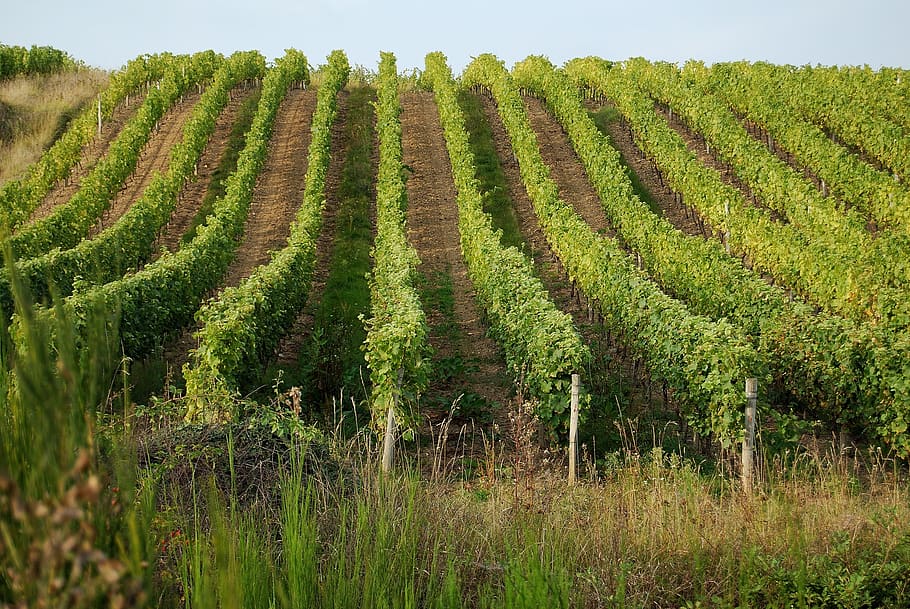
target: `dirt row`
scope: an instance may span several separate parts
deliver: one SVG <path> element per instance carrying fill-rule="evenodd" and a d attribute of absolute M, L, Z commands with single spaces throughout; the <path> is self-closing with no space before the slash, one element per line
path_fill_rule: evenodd
<path fill-rule="evenodd" d="M 307 167 L 311 123 L 316 104 L 316 89 L 306 90 L 292 89 L 287 95 L 280 107 L 276 117 L 267 160 L 257 182 L 243 236 L 234 259 L 225 276 L 223 287 L 236 286 L 257 268 L 270 260 L 272 251 L 281 249 L 285 246 L 289 233 L 290 226 L 302 201 Z"/>
<path fill-rule="evenodd" d="M 297 209 L 301 203 L 306 173 L 311 121 L 316 104 L 316 91 L 292 89 L 282 102 L 275 117 L 267 158 L 254 190 L 250 211 L 244 229 L 243 237 L 219 290 L 237 285 L 258 267 L 270 259 L 271 251 L 281 249 L 285 244 Z M 190 350 L 196 346 L 193 336 L 196 327 L 185 328 L 164 350 L 164 357 L 171 374 L 179 376 L 179 371 L 188 360 Z"/>
<path fill-rule="evenodd" d="M 131 97 L 129 103 L 123 102 L 114 110 L 111 120 L 102 123 L 102 132 L 100 137 L 96 137 L 84 148 L 80 159 L 72 169 L 68 177 L 58 182 L 49 192 L 31 215 L 29 222 L 34 222 L 49 215 L 55 207 L 68 201 L 80 188 L 82 180 L 88 175 L 98 162 L 107 152 L 111 144 L 120 133 L 125 124 L 135 113 L 144 101 L 145 95 Z"/>
<path fill-rule="evenodd" d="M 226 150 L 234 125 L 245 102 L 255 93 L 255 89 L 237 89 L 232 92 L 228 103 L 216 121 L 215 129 L 209 139 L 197 164 L 198 169 L 194 180 L 184 185 L 179 195 L 176 207 L 168 222 L 162 230 L 156 245 L 159 251 L 175 251 L 180 247 L 181 239 L 189 228 L 199 211 L 210 187 L 219 164 Z"/>
<path fill-rule="evenodd" d="M 429 308 L 426 312 L 431 332 L 428 340 L 435 351 L 434 360 L 461 364 L 465 367 L 457 373 L 457 388 L 452 383 L 440 382 L 430 388 L 430 395 L 465 386 L 491 404 L 499 404 L 502 408 L 492 414 L 494 419 L 502 417 L 511 399 L 508 373 L 498 347 L 486 334 L 482 312 L 476 303 L 475 294 L 461 253 L 457 198 L 442 127 L 433 95 L 425 92 L 413 92 L 401 95 L 403 161 L 409 171 L 407 177 L 408 208 L 406 221 L 409 241 L 416 250 L 421 261 L 418 271 L 430 282 L 447 275 L 451 277 L 451 320 L 447 319 L 445 311 Z M 444 417 L 448 412 L 435 413 Z"/>
<path fill-rule="evenodd" d="M 332 128 L 331 145 L 331 157 L 325 184 L 325 206 L 322 229 L 316 244 L 316 256 L 307 307 L 302 311 L 285 337 L 280 341 L 277 351 L 277 365 L 286 367 L 296 365 L 302 348 L 314 326 L 315 318 L 315 307 L 308 305 L 320 301 L 328 278 L 333 243 L 336 232 L 336 212 L 340 203 L 340 191 L 344 166 L 351 143 L 347 136 L 345 128 L 349 95 L 347 91 L 339 91 L 337 99 L 337 114 Z"/>

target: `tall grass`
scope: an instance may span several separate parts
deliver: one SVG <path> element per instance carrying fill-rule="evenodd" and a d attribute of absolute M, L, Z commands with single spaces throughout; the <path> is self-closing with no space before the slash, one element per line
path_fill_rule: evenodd
<path fill-rule="evenodd" d="M 0 185 L 10 180 L 19 178 L 64 131 L 69 121 L 80 113 L 83 107 L 92 101 L 108 81 L 108 74 L 99 70 L 80 70 L 73 72 L 22 77 L 0 82 L 0 105 L 5 107 L 0 113 L 0 136 L 0 181 Z"/>

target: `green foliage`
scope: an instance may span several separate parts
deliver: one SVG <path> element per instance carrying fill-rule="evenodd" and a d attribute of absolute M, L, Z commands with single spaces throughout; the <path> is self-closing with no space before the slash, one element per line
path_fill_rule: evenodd
<path fill-rule="evenodd" d="M 749 135 L 739 121 L 722 102 L 689 86 L 687 81 L 703 78 L 697 74 L 707 68 L 691 62 L 682 74 L 675 66 L 636 59 L 627 62 L 623 72 L 651 97 L 668 104 L 695 130 L 704 136 L 710 146 L 763 203 L 789 220 L 788 230 L 806 241 L 805 248 L 781 252 L 784 243 L 756 243 L 744 247 L 743 243 L 751 239 L 741 234 L 755 230 L 741 225 L 747 216 L 763 215 L 765 225 L 771 221 L 767 213 L 748 205 L 739 194 L 714 200 L 714 213 L 704 214 L 714 227 L 731 233 L 731 249 L 744 251 L 786 283 L 794 286 L 830 311 L 857 320 L 873 320 L 898 328 L 910 327 L 910 263 L 910 245 L 905 235 L 882 231 L 874 238 L 866 229 L 866 220 L 854 209 L 840 210 L 833 199 L 821 195 L 814 185 Z M 789 262 L 790 268 L 778 275 L 780 262 L 774 268 L 760 260 L 769 254 Z M 764 246 L 764 256 L 752 253 L 759 246 Z M 724 207 L 723 202 L 729 203 L 729 214 Z"/>
<path fill-rule="evenodd" d="M 236 170 L 229 178 L 226 195 L 216 203 L 213 213 L 191 242 L 174 254 L 166 254 L 136 273 L 126 275 L 122 279 L 86 290 L 66 299 L 61 308 L 73 324 L 76 337 L 84 339 L 85 329 L 95 323 L 102 323 L 108 336 L 119 336 L 121 352 L 132 358 L 140 358 L 148 354 L 168 336 L 189 323 L 204 296 L 217 285 L 227 268 L 235 252 L 237 239 L 242 232 L 256 180 L 265 162 L 274 118 L 279 104 L 292 84 L 309 80 L 306 59 L 299 51 L 289 50 L 264 77 L 260 103 Z M 58 313 L 47 310 L 37 313 L 39 318 L 50 320 Z"/>
<path fill-rule="evenodd" d="M 17 262 L 17 271 L 29 284 L 32 293 L 37 300 L 47 299 L 52 288 L 61 298 L 70 295 L 77 284 L 84 288 L 92 283 L 102 283 L 119 279 L 126 270 L 138 267 L 152 255 L 155 240 L 175 209 L 181 188 L 193 177 L 195 167 L 215 127 L 216 121 L 227 103 L 231 89 L 241 81 L 261 77 L 265 70 L 265 59 L 259 52 L 237 52 L 221 65 L 183 127 L 183 139 L 172 148 L 167 173 L 155 175 L 145 191 L 115 223 L 92 239 L 82 241 L 71 249 L 55 248 L 47 254 Z M 0 302 L 7 300 L 3 292 L 9 288 L 4 276 L 0 276 Z"/>
<path fill-rule="evenodd" d="M 58 206 L 47 216 L 23 227 L 9 239 L 15 257 L 21 259 L 32 258 L 56 248 L 65 249 L 73 247 L 88 235 L 91 228 L 109 205 L 127 177 L 133 173 L 140 156 L 156 125 L 170 107 L 192 86 L 208 80 L 224 60 L 219 55 L 206 51 L 189 57 L 183 56 L 174 58 L 157 87 L 150 90 L 141 106 L 110 145 L 107 153 L 81 182 L 79 189 L 68 202 Z"/>
<path fill-rule="evenodd" d="M 687 237 L 632 198 L 616 169 L 615 155 L 572 108 L 578 105 L 563 98 L 576 96 L 565 89 L 545 96 L 561 117 L 601 197 L 606 211 L 626 242 L 639 253 L 646 268 L 669 291 L 686 300 L 692 309 L 716 318 L 726 317 L 749 334 L 771 368 L 775 382 L 815 415 L 872 433 L 906 455 L 910 442 L 900 430 L 910 418 L 907 385 L 903 379 L 906 340 L 886 330 L 842 319 L 790 298 L 725 254 L 718 242 Z M 612 99 L 628 122 L 641 149 L 654 159 L 670 186 L 714 224 L 728 227 L 731 249 L 746 248 L 756 270 L 779 271 L 793 261 L 798 267 L 791 272 L 802 281 L 813 281 L 811 247 L 787 225 L 774 222 L 721 180 L 719 174 L 703 165 L 668 124 L 653 111 L 653 105 L 618 68 L 609 69 L 605 62 L 591 58 L 571 61 L 566 70 L 572 80 Z M 516 67 L 516 74 L 527 87 L 543 88 L 543 78 L 533 76 L 539 62 L 530 60 Z"/>
<path fill-rule="evenodd" d="M 335 118 L 337 93 L 346 81 L 349 68 L 345 55 L 338 50 L 329 56 L 329 66 L 319 93 L 313 120 L 304 198 L 291 229 L 287 247 L 274 254 L 269 264 L 260 267 L 241 284 L 224 290 L 219 297 L 202 308 L 196 316 L 202 327 L 195 335 L 199 343 L 184 371 L 187 383 L 188 419 L 231 417 L 233 413 L 222 411 L 236 393 L 244 379 L 255 373 L 274 351 L 279 340 L 304 304 L 309 290 L 315 257 L 315 243 L 321 229 L 325 197 L 325 177 L 328 169 L 332 123 Z M 256 173 L 264 160 L 268 138 L 253 138 L 257 126 L 255 121 L 246 147 L 256 146 L 258 159 Z M 262 102 L 274 104 L 269 121 L 285 91 L 276 87 L 267 97 L 264 83 Z M 289 84 L 296 76 L 290 65 L 282 77 L 276 76 L 275 85 Z M 204 237 L 212 222 L 199 233 L 191 246 Z M 251 190 L 256 176 L 250 172 L 248 186 Z M 233 177 L 244 171 L 239 166 Z M 249 201 L 247 192 L 244 215 Z"/>
<path fill-rule="evenodd" d="M 540 420 L 554 429 L 568 426 L 568 400 L 572 373 L 582 369 L 590 354 L 568 315 L 558 310 L 533 272 L 531 261 L 514 247 L 503 247 L 498 231 L 494 230 L 489 217 L 483 210 L 483 199 L 476 176 L 475 162 L 451 73 L 441 52 L 427 55 L 423 78 L 435 93 L 458 194 L 459 224 L 462 251 L 470 277 L 490 324 L 491 335 L 502 346 L 509 369 L 539 403 Z"/>
<path fill-rule="evenodd" d="M 0 216 L 6 224 L 6 228 L 11 230 L 25 222 L 56 182 L 67 177 L 75 164 L 79 161 L 83 148 L 96 136 L 97 106 L 92 105 L 70 123 L 66 131 L 29 171 L 23 179 L 9 182 L 0 189 Z M 130 94 L 134 94 L 152 82 L 161 80 L 177 60 L 172 54 L 142 55 L 131 61 L 123 69 L 112 76 L 106 89 L 101 95 L 102 116 L 105 120 L 110 119 L 115 108 Z"/>
<path fill-rule="evenodd" d="M 390 53 L 382 53 L 378 80 L 377 127 L 379 142 L 379 170 L 377 179 L 376 236 L 372 254 L 374 262 L 370 283 L 371 299 L 371 317 L 365 321 L 367 336 L 364 344 L 365 356 L 370 369 L 372 418 L 375 427 L 381 428 L 385 421 L 388 409 L 398 407 L 394 414 L 401 425 L 408 427 L 414 424 L 413 413 L 398 403 L 404 395 L 415 400 L 428 385 L 429 351 L 427 322 L 415 284 L 416 270 L 420 262 L 416 252 L 408 241 L 405 227 L 407 195 L 403 177 L 399 92 L 395 57 Z"/>
<path fill-rule="evenodd" d="M 29 48 L 13 45 L 0 44 L 0 80 L 22 75 L 49 74 L 77 69 L 83 65 L 73 58 L 67 52 L 48 46 L 40 46 L 34 45 Z"/>
<path fill-rule="evenodd" d="M 725 320 L 715 321 L 690 313 L 683 304 L 667 296 L 648 280 L 616 242 L 596 234 L 571 207 L 559 198 L 558 189 L 540 155 L 536 138 L 515 85 L 500 62 L 491 55 L 483 55 L 469 65 L 462 77 L 467 84 L 485 86 L 492 92 L 521 169 L 522 176 L 541 225 L 553 250 L 560 258 L 570 277 L 589 298 L 593 299 L 604 316 L 606 326 L 642 356 L 652 374 L 667 381 L 674 388 L 676 398 L 688 408 L 687 417 L 694 428 L 705 434 L 714 434 L 724 445 L 733 442 L 741 432 L 739 423 L 742 400 L 742 382 L 747 377 L 765 378 L 766 366 L 748 343 L 738 336 L 734 328 Z M 622 198 L 632 199 L 631 186 L 620 171 L 613 178 Z M 588 120 L 583 112 L 578 120 Z M 596 132 L 589 120 L 587 125 Z"/>
<path fill-rule="evenodd" d="M 805 119 L 790 103 L 789 95 L 781 83 L 789 79 L 777 67 L 764 63 L 716 63 L 708 73 L 698 72 L 695 83 L 702 91 L 714 93 L 764 130 L 771 142 L 792 154 L 795 161 L 813 172 L 831 192 L 869 216 L 881 225 L 894 228 L 910 235 L 910 189 L 895 180 L 889 172 L 879 170 L 831 139 L 821 127 Z M 850 101 L 849 116 L 855 117 L 856 110 L 878 105 L 889 98 L 889 87 L 873 83 L 862 70 L 812 69 L 814 77 L 805 80 L 841 89 L 839 103 L 843 103 L 845 93 Z M 891 102 L 896 110 L 907 105 L 898 96 L 890 95 Z M 863 80 L 854 83 L 854 75 Z"/>

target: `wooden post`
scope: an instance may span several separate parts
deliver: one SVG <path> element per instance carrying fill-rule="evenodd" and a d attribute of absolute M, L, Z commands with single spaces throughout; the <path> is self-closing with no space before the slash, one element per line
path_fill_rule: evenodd
<path fill-rule="evenodd" d="M 383 444 L 382 471 L 387 474 L 390 470 L 394 461 L 395 443 L 397 435 L 397 423 L 395 417 L 395 412 L 398 406 L 400 391 L 403 380 L 404 369 L 399 369 L 397 388 L 393 401 L 388 410 L 386 431 Z"/>
<path fill-rule="evenodd" d="M 742 477 L 743 489 L 745 493 L 751 494 L 753 481 L 753 468 L 755 437 L 755 422 L 757 402 L 757 379 L 751 378 L 746 380 L 745 387 L 747 402 L 745 413 L 745 431 L 742 449 Z"/>
<path fill-rule="evenodd" d="M 395 437 L 397 430 L 397 426 L 394 413 L 394 407 L 390 406 L 388 410 L 386 433 L 384 440 L 382 463 L 382 471 L 387 474 L 391 469 L 394 459 L 395 441 Z"/>
<path fill-rule="evenodd" d="M 578 429 L 579 407 L 579 394 L 580 378 L 579 374 L 572 374 L 571 381 L 570 423 L 569 438 L 569 484 L 575 484 L 576 480 L 577 442 Z"/>
<path fill-rule="evenodd" d="M 726 252 L 729 255 L 731 251 L 730 244 L 730 236 L 731 236 L 729 224 L 729 201 L 725 201 L 725 224 L 726 228 L 725 233 L 724 240 Z"/>
<path fill-rule="evenodd" d="M 100 137 L 102 133 L 102 111 L 101 96 L 99 93 L 98 97 L 97 110 L 97 127 L 98 137 Z"/>

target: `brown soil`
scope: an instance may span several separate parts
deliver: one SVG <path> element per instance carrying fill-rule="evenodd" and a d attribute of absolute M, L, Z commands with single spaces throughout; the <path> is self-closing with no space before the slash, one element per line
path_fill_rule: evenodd
<path fill-rule="evenodd" d="M 29 222 L 34 222 L 49 215 L 55 207 L 68 201 L 80 188 L 82 180 L 88 175 L 98 162 L 107 152 L 111 144 L 121 131 L 124 126 L 144 101 L 144 95 L 130 97 L 129 104 L 123 102 L 115 109 L 110 121 L 102 123 L 102 133 L 100 138 L 96 137 L 83 149 L 81 158 L 72 169 L 69 176 L 63 180 L 58 181 L 31 215 Z"/>
<path fill-rule="evenodd" d="M 230 267 L 220 289 L 237 285 L 260 265 L 269 261 L 271 251 L 280 249 L 285 245 L 296 210 L 302 201 L 310 136 L 310 126 L 316 103 L 316 91 L 292 89 L 283 100 L 276 115 L 267 158 L 255 188 L 250 211 L 245 227 L 243 240 L 237 248 L 234 261 Z M 193 335 L 197 328 L 192 326 L 183 330 L 178 338 L 165 347 L 165 358 L 170 373 L 177 374 L 189 359 L 189 352 L 198 345 Z"/>
<path fill-rule="evenodd" d="M 176 251 L 180 246 L 181 240 L 196 216 L 210 187 L 214 174 L 225 151 L 233 128 L 241 108 L 246 101 L 256 91 L 235 88 L 228 103 L 216 121 L 215 130 L 209 139 L 197 164 L 198 170 L 195 179 L 184 186 L 179 195 L 176 207 L 169 221 L 162 230 L 156 245 L 158 250 Z"/>
<path fill-rule="evenodd" d="M 346 134 L 347 107 L 348 91 L 339 91 L 337 99 L 337 115 L 332 128 L 331 149 L 332 153 L 326 177 L 325 190 L 326 202 L 323 217 L 322 229 L 316 244 L 316 254 L 314 272 L 308 297 L 308 304 L 320 302 L 328 278 L 333 244 L 336 232 L 336 213 L 340 204 L 339 192 L 341 187 L 344 167 L 351 143 Z M 280 342 L 277 351 L 277 362 L 279 366 L 293 366 L 298 362 L 300 351 L 310 335 L 315 322 L 315 306 L 307 306 L 300 314 L 287 334 Z M 373 151 L 378 154 L 378 148 Z"/>
<path fill-rule="evenodd" d="M 184 126 L 200 97 L 197 92 L 186 95 L 167 111 L 158 124 L 158 128 L 153 130 L 148 142 L 141 153 L 135 169 L 90 232 L 90 238 L 113 225 L 145 191 L 156 173 L 164 173 L 168 169 L 171 149 L 182 139 Z"/>
<path fill-rule="evenodd" d="M 425 92 L 411 92 L 401 95 L 403 162 L 410 170 L 407 180 L 408 207 L 406 220 L 409 240 L 419 255 L 421 262 L 418 271 L 430 281 L 441 274 L 450 274 L 452 283 L 455 331 L 448 334 L 439 331 L 447 322 L 440 310 L 426 310 L 428 324 L 431 330 L 429 341 L 435 352 L 435 359 L 460 357 L 465 361 L 476 362 L 476 367 L 465 368 L 464 378 L 458 379 L 458 387 L 466 387 L 490 403 L 497 403 L 504 407 L 491 415 L 499 421 L 510 401 L 509 376 L 497 345 L 486 335 L 481 310 L 475 300 L 475 295 L 461 252 L 458 218 L 457 196 L 441 124 L 433 95 Z M 429 393 L 443 394 L 448 387 L 430 387 Z M 427 413 L 434 419 L 449 413 Z"/>
<path fill-rule="evenodd" d="M 282 103 L 276 117 L 267 160 L 256 186 L 242 240 L 237 249 L 234 261 L 226 273 L 223 287 L 236 286 L 257 268 L 270 260 L 272 251 L 281 249 L 286 245 L 290 227 L 303 198 L 311 122 L 316 103 L 316 89 L 305 90 L 292 89 Z"/>

